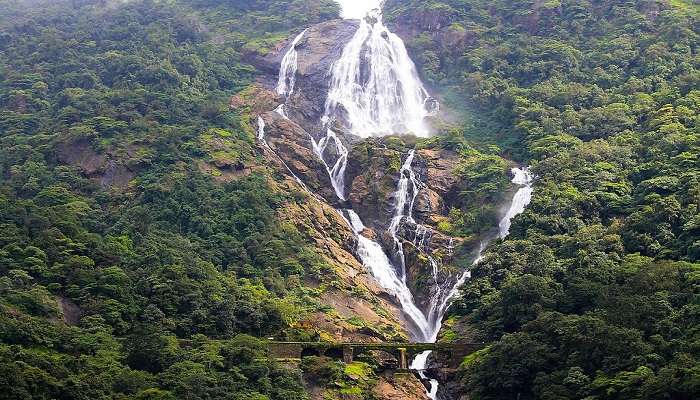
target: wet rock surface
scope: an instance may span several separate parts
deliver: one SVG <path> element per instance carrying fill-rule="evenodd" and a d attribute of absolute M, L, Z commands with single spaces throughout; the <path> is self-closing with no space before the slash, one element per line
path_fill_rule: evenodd
<path fill-rule="evenodd" d="M 321 127 L 320 120 L 325 110 L 325 102 L 329 88 L 329 77 L 332 65 L 340 56 L 345 45 L 353 36 L 359 25 L 359 21 L 349 20 L 332 20 L 310 27 L 296 46 L 298 54 L 298 68 L 296 78 L 296 88 L 286 101 L 286 111 L 289 117 L 298 123 L 302 128 L 316 137 L 320 134 Z M 281 60 L 292 44 L 293 36 L 279 46 L 278 50 L 261 59 L 254 60 L 257 66 L 270 73 L 270 77 L 267 81 L 267 86 L 274 87 Z"/>
<path fill-rule="evenodd" d="M 334 204 L 335 195 L 329 178 L 324 165 L 314 152 L 313 145 L 310 135 L 298 125 L 274 112 L 268 112 L 260 115 L 265 122 L 265 141 L 272 151 L 272 158 L 279 157 L 295 176 L 302 180 L 311 191 L 320 195 Z"/>

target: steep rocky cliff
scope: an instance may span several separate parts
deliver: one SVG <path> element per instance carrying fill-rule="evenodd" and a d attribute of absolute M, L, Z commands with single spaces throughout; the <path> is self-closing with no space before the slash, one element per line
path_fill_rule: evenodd
<path fill-rule="evenodd" d="M 327 146 L 326 129 L 321 122 L 329 89 L 329 71 L 358 26 L 357 21 L 328 21 L 308 28 L 302 35 L 290 38 L 276 47 L 276 51 L 254 61 L 269 74 L 230 101 L 230 107 L 241 111 L 258 138 L 257 151 L 288 185 L 303 193 L 304 200 L 280 210 L 280 218 L 299 227 L 332 267 L 334 279 L 306 283 L 323 291 L 318 301 L 333 309 L 332 313 L 321 311 L 314 313 L 299 324 L 318 330 L 321 339 L 369 341 L 380 340 L 403 340 L 407 338 L 405 327 L 412 326 L 398 297 L 381 286 L 362 264 L 356 236 L 349 224 L 347 210 L 355 212 L 366 227 L 358 233 L 380 244 L 394 266 L 402 266 L 403 278 L 415 304 L 433 325 L 440 314 L 433 313 L 445 300 L 464 271 L 456 266 L 469 264 L 479 246 L 480 235 L 473 236 L 467 241 L 453 235 L 449 228 L 450 211 L 460 205 L 464 183 L 458 172 L 464 161 L 461 153 L 440 145 L 436 141 L 408 136 L 389 136 L 362 138 L 335 126 L 331 127 L 342 146 Z M 401 382 L 385 377 L 373 382 L 375 397 L 384 398 L 425 399 L 423 387 L 414 375 L 400 377 Z M 277 77 L 280 63 L 291 50 L 296 50 L 296 70 L 294 91 L 278 96 Z M 410 178 L 412 187 L 408 214 L 396 205 L 400 203 L 398 187 Z M 347 156 L 340 195 L 330 172 L 337 159 Z M 315 399 L 327 397 L 336 389 L 311 384 L 309 391 Z"/>

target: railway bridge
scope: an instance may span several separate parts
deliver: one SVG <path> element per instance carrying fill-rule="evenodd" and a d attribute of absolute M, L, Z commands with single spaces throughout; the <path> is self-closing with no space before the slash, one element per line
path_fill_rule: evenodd
<path fill-rule="evenodd" d="M 429 350 L 435 352 L 439 357 L 449 360 L 452 365 L 456 367 L 464 357 L 485 347 L 483 343 L 363 343 L 341 342 L 292 342 L 270 341 L 268 345 L 268 357 L 283 361 L 295 361 L 307 356 L 325 356 L 341 360 L 347 363 L 352 362 L 357 355 L 373 353 L 378 351 L 390 354 L 397 361 L 384 363 L 384 366 L 391 369 L 408 370 L 410 360 L 419 353 Z"/>

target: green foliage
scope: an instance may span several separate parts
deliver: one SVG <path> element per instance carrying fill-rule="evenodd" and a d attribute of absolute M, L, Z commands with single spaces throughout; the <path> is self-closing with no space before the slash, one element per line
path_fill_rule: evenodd
<path fill-rule="evenodd" d="M 461 378 L 471 399 L 694 399 L 700 392 L 698 339 L 697 317 L 700 232 L 697 228 L 700 138 L 698 87 L 700 75 L 697 1 L 590 1 L 433 0 L 429 1 L 388 1 L 387 20 L 425 32 L 407 41 L 425 80 L 442 89 L 453 108 L 468 110 L 468 121 L 457 133 L 470 139 L 481 135 L 481 143 L 496 142 L 513 157 L 528 160 L 537 178 L 531 205 L 513 221 L 509 238 L 492 246 L 475 268 L 451 312 L 491 346 L 464 364 Z M 485 183 L 465 196 L 488 194 L 491 176 L 483 165 L 462 175 L 478 182 L 483 172 Z M 453 219 L 475 219 L 461 210 Z M 474 115 L 491 122 L 474 123 Z M 450 143 L 459 143 L 452 133 Z"/>
<path fill-rule="evenodd" d="M 250 336 L 282 335 L 305 312 L 299 280 L 317 275 L 323 264 L 294 226 L 279 226 L 277 210 L 295 198 L 275 190 L 274 180 L 262 171 L 230 178 L 254 163 L 253 141 L 237 114 L 226 107 L 228 98 L 250 84 L 258 72 L 245 62 L 249 46 L 274 42 L 291 30 L 338 15 L 332 2 L 152 1 L 63 1 L 25 1 L 0 3 L 0 358 L 2 399 L 132 398 L 137 399 L 306 399 L 299 374 L 268 362 L 259 341 Z M 232 339 L 217 345 L 205 338 Z M 227 178 L 214 182 L 212 174 Z"/>

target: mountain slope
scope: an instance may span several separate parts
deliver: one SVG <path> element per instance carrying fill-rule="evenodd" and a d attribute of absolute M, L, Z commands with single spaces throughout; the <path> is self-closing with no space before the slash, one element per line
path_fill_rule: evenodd
<path fill-rule="evenodd" d="M 510 236 L 487 251 L 483 261 L 474 268 L 442 336 L 447 340 L 483 339 L 492 343 L 488 350 L 467 359 L 450 390 L 481 399 L 587 398 L 606 399 L 696 398 L 700 392 L 698 384 L 697 314 L 700 231 L 697 224 L 700 169 L 699 96 L 698 19 L 683 2 L 649 1 L 633 2 L 513 1 L 388 2 L 392 21 L 403 31 L 425 76 L 469 112 L 491 120 L 487 125 L 464 121 L 464 136 L 489 135 L 519 157 L 529 159 L 536 177 L 533 201 L 523 215 L 515 219 Z M 488 130 L 492 126 L 501 127 L 495 136 Z"/>

